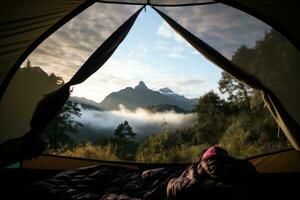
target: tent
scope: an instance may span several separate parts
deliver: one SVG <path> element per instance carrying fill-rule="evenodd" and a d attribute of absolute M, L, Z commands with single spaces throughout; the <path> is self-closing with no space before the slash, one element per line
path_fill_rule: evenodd
<path fill-rule="evenodd" d="M 71 86 L 81 83 L 98 70 L 110 57 L 124 39 L 131 28 L 140 12 L 150 6 L 178 33 L 198 51 L 208 59 L 227 72 L 236 79 L 260 91 L 267 106 L 272 115 L 293 146 L 291 150 L 255 157 L 250 159 L 260 172 L 279 173 L 285 172 L 300 173 L 300 134 L 300 113 L 298 107 L 300 101 L 299 86 L 300 71 L 298 66 L 266 66 L 252 66 L 248 68 L 243 61 L 236 61 L 228 55 L 233 49 L 224 49 L 219 42 L 215 42 L 209 35 L 223 30 L 217 29 L 207 32 L 201 29 L 201 25 L 197 23 L 198 20 L 205 23 L 214 23 L 204 17 L 203 13 L 223 12 L 226 17 L 226 11 L 231 12 L 232 16 L 229 20 L 243 20 L 244 16 L 257 20 L 263 26 L 267 26 L 275 30 L 279 38 L 284 40 L 289 49 L 289 53 L 299 59 L 300 40 L 299 7 L 298 1 L 244 0 L 185 0 L 181 1 L 171 0 L 128 0 L 124 1 L 112 0 L 69 0 L 63 1 L 55 0 L 41 1 L 37 0 L 23 1 L 12 0 L 2 3 L 0 15 L 0 45 L 1 49 L 0 56 L 1 63 L 0 80 L 0 100 L 9 87 L 10 83 L 20 66 L 30 53 L 62 26 L 83 11 L 96 4 L 100 6 L 104 5 L 135 6 L 135 12 L 126 12 L 120 24 L 116 23 L 110 34 L 91 55 L 69 81 L 62 87 L 46 95 L 36 106 L 30 124 L 30 130 L 19 137 L 10 137 L 0 145 L 0 163 L 2 167 L 21 161 L 24 168 L 33 169 L 66 169 L 99 163 L 98 161 L 77 159 L 65 157 L 57 157 L 46 155 L 39 156 L 43 150 L 39 142 L 39 134 L 56 115 L 68 99 Z M 235 31 L 240 31 L 240 35 L 247 34 L 247 30 L 240 30 L 231 28 Z M 113 16 L 118 13 L 109 13 Z"/>

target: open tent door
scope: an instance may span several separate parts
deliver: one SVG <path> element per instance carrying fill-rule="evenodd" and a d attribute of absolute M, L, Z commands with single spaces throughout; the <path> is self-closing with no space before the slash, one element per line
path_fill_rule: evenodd
<path fill-rule="evenodd" d="M 75 114 L 62 123 L 74 122 L 71 128 L 60 133 L 55 130 L 61 119 L 57 117 L 46 130 L 46 141 L 48 148 L 46 152 L 54 155 L 44 155 L 37 159 L 23 163 L 23 167 L 30 168 L 47 168 L 66 169 L 71 166 L 82 166 L 93 163 L 101 163 L 101 161 L 82 159 L 99 159 L 107 163 L 130 161 L 138 162 L 132 165 L 140 166 L 139 162 L 156 163 L 185 163 L 194 161 L 202 150 L 211 145 L 218 144 L 227 149 L 231 154 L 243 158 L 259 154 L 277 151 L 290 146 L 282 133 L 278 133 L 277 127 L 261 98 L 260 93 L 234 80 L 230 76 L 200 54 L 178 34 L 150 7 L 146 12 L 142 12 L 132 30 L 113 56 L 105 64 L 102 68 L 83 83 L 74 87 L 71 96 L 60 113 L 61 118 Z M 117 132 L 119 126 L 131 127 L 135 137 L 130 137 L 130 132 L 122 138 Z M 73 141 L 66 140 L 66 136 L 71 137 Z"/>
<path fill-rule="evenodd" d="M 63 143 L 63 137 L 55 143 L 63 144 L 58 148 L 53 146 L 46 152 L 62 156 L 66 156 L 115 161 L 131 161 L 151 163 L 191 162 L 208 144 L 201 145 L 189 130 L 194 126 L 196 115 L 193 111 L 193 107 L 198 102 L 198 97 L 212 90 L 218 93 L 218 81 L 221 75 L 221 71 L 199 54 L 161 19 L 152 8 L 148 8 L 146 12 L 142 12 L 127 37 L 115 53 L 102 68 L 83 83 L 74 87 L 69 101 L 80 110 L 75 118 L 82 126 L 77 128 L 77 133 L 72 133 L 71 137 L 75 138 L 76 148 L 69 148 L 67 143 Z M 114 133 L 118 126 L 124 124 L 125 120 L 136 134 L 134 142 L 125 140 L 132 138 L 126 136 L 125 138 L 117 137 Z M 172 138 L 166 138 L 170 144 L 159 152 L 159 142 L 164 138 L 163 131 Z M 175 137 L 176 130 L 180 130 L 176 137 L 187 137 L 188 142 L 195 140 L 190 148 L 184 141 L 172 142 Z M 116 145 L 117 139 L 126 143 L 122 150 Z M 156 143 L 150 144 L 151 136 L 155 137 Z M 181 157 L 176 159 L 175 152 L 182 153 Z M 46 130 L 51 134 L 53 126 Z M 68 147 L 63 151 L 58 150 L 64 146 Z M 217 94 L 213 93 L 217 99 L 221 101 Z M 48 142 L 53 138 L 47 137 Z M 218 142 L 211 141 L 210 145 Z M 149 146 L 148 150 L 142 146 Z M 138 152 L 131 152 L 131 148 Z M 184 132 L 184 128 L 189 129 Z"/>

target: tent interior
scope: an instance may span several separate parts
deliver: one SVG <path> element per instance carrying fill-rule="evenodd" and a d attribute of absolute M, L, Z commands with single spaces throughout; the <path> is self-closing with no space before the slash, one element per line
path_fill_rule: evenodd
<path fill-rule="evenodd" d="M 0 144 L 0 180 L 4 193 L 12 198 L 22 197 L 26 187 L 42 180 L 60 181 L 50 178 L 69 170 L 84 169 L 95 166 L 116 170 L 120 167 L 130 170 L 144 171 L 161 168 L 183 170 L 192 164 L 208 147 L 216 145 L 223 147 L 230 155 L 250 162 L 259 173 L 261 197 L 292 197 L 297 194 L 297 182 L 300 177 L 300 113 L 298 106 L 300 99 L 300 67 L 300 27 L 299 16 L 299 3 L 295 1 L 247 0 L 122 0 L 47 0 L 11 1 L 3 3 L 0 9 L 0 59 L 1 63 L 0 80 L 0 125 L 1 129 Z M 107 197 L 102 199 L 157 199 L 157 198 L 123 192 L 130 197 Z M 74 199 L 97 199 L 92 196 L 77 195 Z"/>

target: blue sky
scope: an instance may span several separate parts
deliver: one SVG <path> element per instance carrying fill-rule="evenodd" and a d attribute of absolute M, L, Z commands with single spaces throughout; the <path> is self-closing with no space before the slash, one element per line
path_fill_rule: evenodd
<path fill-rule="evenodd" d="M 150 89 L 157 90 L 164 87 L 168 87 L 178 93 L 190 98 L 198 97 L 209 90 L 213 90 L 217 91 L 217 82 L 220 78 L 221 70 L 214 65 L 197 52 L 163 21 L 157 13 L 151 8 L 147 8 L 146 12 L 142 11 L 130 32 L 126 38 L 108 62 L 96 73 L 84 83 L 74 88 L 73 96 L 80 96 L 92 99 L 95 101 L 101 101 L 107 95 L 112 92 L 117 91 L 126 87 L 134 87 L 140 80 L 144 81 Z"/>

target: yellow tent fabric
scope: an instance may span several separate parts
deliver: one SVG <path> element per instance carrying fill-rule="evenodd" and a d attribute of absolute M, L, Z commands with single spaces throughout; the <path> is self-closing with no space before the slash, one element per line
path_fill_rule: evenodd
<path fill-rule="evenodd" d="M 259 156 L 252 158 L 248 159 L 256 168 L 260 173 L 281 173 L 285 172 L 290 173 L 299 173 L 300 171 L 300 152 L 299 152 L 295 150 L 286 150 L 288 151 L 284 151 L 276 153 L 268 154 L 263 156 Z"/>

